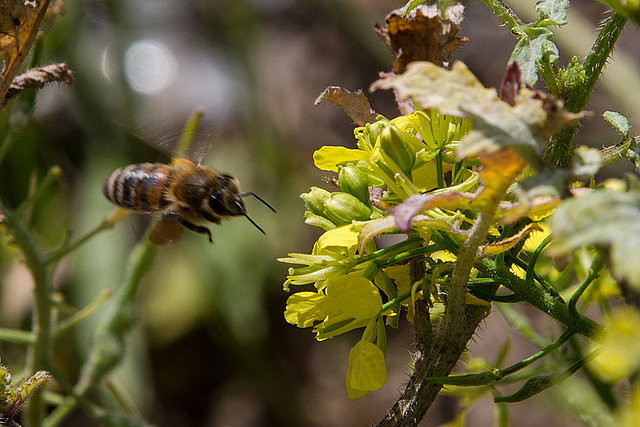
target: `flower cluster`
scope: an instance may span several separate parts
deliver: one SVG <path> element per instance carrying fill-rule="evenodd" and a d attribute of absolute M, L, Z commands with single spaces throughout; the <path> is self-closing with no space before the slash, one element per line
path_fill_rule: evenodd
<path fill-rule="evenodd" d="M 381 387 L 386 381 L 385 355 L 386 351 L 385 325 L 397 326 L 400 305 L 422 296 L 434 303 L 436 293 L 432 283 L 411 283 L 406 260 L 437 251 L 438 245 L 430 245 L 429 230 L 434 227 L 450 231 L 458 229 L 465 217 L 458 211 L 449 211 L 436 208 L 423 212 L 429 226 L 416 227 L 409 239 L 379 250 L 370 235 L 400 233 L 384 213 L 414 195 L 452 191 L 473 191 L 478 185 L 478 177 L 466 161 L 456 162 L 454 149 L 470 126 L 465 120 L 439 115 L 434 111 L 424 112 L 419 111 L 390 120 L 381 117 L 374 123 L 355 129 L 358 149 L 324 146 L 313 155 L 317 168 L 338 173 L 339 191 L 332 192 L 315 187 L 301 196 L 307 207 L 305 222 L 327 230 L 315 244 L 311 254 L 291 254 L 280 261 L 304 266 L 290 269 L 285 287 L 313 284 L 313 288 L 296 292 L 288 298 L 285 317 L 288 322 L 303 328 L 312 327 L 318 340 L 324 340 L 357 328 L 365 328 L 362 338 L 350 353 L 347 386 L 349 397 L 355 399 Z M 450 177 L 446 183 L 445 174 Z"/>

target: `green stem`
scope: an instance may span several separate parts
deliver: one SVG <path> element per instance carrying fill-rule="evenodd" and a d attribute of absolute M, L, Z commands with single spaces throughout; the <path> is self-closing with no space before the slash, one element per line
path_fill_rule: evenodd
<path fill-rule="evenodd" d="M 437 245 L 433 244 L 434 245 L 429 245 L 418 248 L 401 253 L 393 257 L 381 260 L 376 262 L 377 268 L 383 268 L 387 266 L 396 264 L 402 262 L 404 262 L 416 257 L 427 254 L 432 253 L 440 249 Z"/>
<path fill-rule="evenodd" d="M 10 342 L 18 344 L 29 345 L 33 345 L 35 342 L 35 337 L 33 333 L 21 330 L 2 328 L 0 328 L 0 341 L 5 342 Z"/>
<path fill-rule="evenodd" d="M 500 370 L 500 378 L 510 375 L 530 365 L 564 345 L 567 341 L 577 333 L 574 330 L 568 329 L 555 341 L 551 344 L 535 354 L 529 357 L 506 368 Z"/>
<path fill-rule="evenodd" d="M 493 278 L 511 291 L 520 296 L 523 301 L 564 324 L 568 328 L 575 328 L 578 333 L 593 339 L 601 329 L 597 323 L 583 316 L 576 317 L 572 316 L 565 302 L 560 298 L 555 297 L 542 288 L 522 279 L 511 272 L 501 270 L 496 265 L 495 261 L 490 259 L 483 259 L 475 263 L 475 267 L 480 271 L 483 276 Z M 458 249 L 458 244 L 449 236 L 444 233 L 433 233 L 432 238 L 434 242 L 450 252 L 455 254 Z"/>
<path fill-rule="evenodd" d="M 602 257 L 598 255 L 592 264 L 589 270 L 588 276 L 580 286 L 574 293 L 570 299 L 568 303 L 568 308 L 571 315 L 576 318 L 581 317 L 576 307 L 579 299 L 590 285 L 596 279 L 600 273 L 601 268 L 604 266 L 604 261 Z"/>
<path fill-rule="evenodd" d="M 564 324 L 568 328 L 575 328 L 577 333 L 593 339 L 601 329 L 597 323 L 583 316 L 576 317 L 572 316 L 567 305 L 562 299 L 556 298 L 550 295 L 539 286 L 534 286 L 530 283 L 509 272 L 497 272 L 491 260 L 485 259 L 477 263 L 476 266 L 484 275 L 492 275 L 506 287 L 519 296 L 526 302 L 539 310 Z"/>
<path fill-rule="evenodd" d="M 140 283 L 145 274 L 150 270 L 156 251 L 156 246 L 145 238 L 136 247 L 130 256 L 130 266 L 124 280 L 117 293 L 114 308 L 103 323 L 103 327 L 96 332 L 95 342 L 90 355 L 82 369 L 80 378 L 74 389 L 74 396 L 82 396 L 108 373 L 118 365 L 124 356 L 124 338 L 134 325 L 136 315 L 135 298 Z"/>
<path fill-rule="evenodd" d="M 437 185 L 438 189 L 441 189 L 446 187 L 444 176 L 443 166 L 442 151 L 440 150 L 436 156 L 435 161 L 436 169 Z"/>
<path fill-rule="evenodd" d="M 606 21 L 593 44 L 590 52 L 585 61 L 584 68 L 586 77 L 582 85 L 569 92 L 564 100 L 566 110 L 573 113 L 577 113 L 583 110 L 613 50 L 618 37 L 621 33 L 627 21 L 627 17 L 618 12 L 614 12 Z M 556 167 L 565 168 L 569 166 L 573 149 L 572 142 L 579 123 L 575 123 L 561 130 L 552 136 L 550 145 L 545 155 L 545 160 L 551 165 Z"/>
<path fill-rule="evenodd" d="M 102 289 L 102 292 L 92 301 L 82 309 L 58 324 L 52 335 L 52 340 L 56 341 L 59 337 L 72 329 L 80 323 L 111 297 L 112 293 L 111 289 Z"/>
<path fill-rule="evenodd" d="M 204 115 L 204 106 L 197 106 L 192 112 L 183 128 L 175 150 L 174 157 L 187 157 L 192 144 L 193 140 L 202 118 Z"/>
<path fill-rule="evenodd" d="M 47 174 L 32 194 L 19 205 L 14 211 L 14 215 L 18 217 L 22 216 L 24 212 L 31 209 L 36 201 L 49 191 L 51 185 L 59 179 L 62 174 L 62 169 L 58 166 L 54 166 L 49 169 Z"/>
<path fill-rule="evenodd" d="M 111 376 L 107 376 L 105 380 L 105 384 L 110 393 L 114 398 L 122 409 L 124 413 L 133 418 L 139 419 L 143 418 L 139 410 L 135 405 L 133 399 L 124 386 L 114 378 Z"/>
<path fill-rule="evenodd" d="M 490 384 L 496 382 L 525 368 L 536 362 L 561 347 L 575 335 L 575 331 L 567 330 L 555 341 L 540 351 L 529 357 L 506 368 L 471 374 L 442 377 L 435 377 L 429 378 L 429 382 L 441 384 L 453 384 L 463 386 L 474 386 Z"/>
<path fill-rule="evenodd" d="M 523 26 L 525 25 L 524 21 L 518 17 L 514 11 L 507 5 L 501 0 L 483 0 L 483 2 L 506 26 L 509 30 L 513 32 L 516 27 Z"/>
<path fill-rule="evenodd" d="M 50 326 L 51 303 L 49 296 L 51 287 L 50 277 L 44 257 L 33 236 L 22 221 L 0 201 L 0 210 L 5 216 L 5 223 L 12 238 L 12 242 L 19 248 L 25 259 L 25 263 L 34 280 L 34 288 L 35 306 L 32 329 L 35 340 L 28 350 L 26 368 L 27 373 L 46 369 L 49 361 Z M 44 402 L 41 396 L 41 391 L 36 391 L 29 400 L 26 412 L 26 418 L 29 425 L 36 426 L 40 425 L 44 411 Z"/>
<path fill-rule="evenodd" d="M 73 251 L 99 233 L 103 231 L 112 228 L 115 223 L 110 217 L 105 219 L 93 229 L 88 232 L 73 243 L 63 245 L 63 246 L 52 251 L 46 254 L 46 263 L 50 264 L 58 260 L 69 253 Z"/>

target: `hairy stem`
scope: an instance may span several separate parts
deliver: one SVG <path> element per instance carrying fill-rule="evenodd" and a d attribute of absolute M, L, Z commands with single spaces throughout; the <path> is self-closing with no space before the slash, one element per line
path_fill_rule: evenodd
<path fill-rule="evenodd" d="M 442 384 L 426 382 L 429 377 L 447 376 L 455 366 L 481 321 L 489 312 L 489 306 L 466 306 L 467 287 L 471 270 L 474 265 L 478 248 L 483 241 L 493 221 L 493 216 L 509 183 L 505 182 L 501 188 L 486 199 L 486 203 L 472 227 L 466 240 L 460 247 L 452 280 L 448 288 L 445 314 L 435 338 L 432 338 L 431 328 L 424 327 L 422 316 L 429 316 L 428 310 L 416 310 L 415 322 L 417 350 L 414 371 L 403 393 L 389 413 L 378 425 L 379 427 L 398 426 L 415 426 L 423 419 L 440 391 Z"/>
<path fill-rule="evenodd" d="M 9 234 L 12 236 L 12 243 L 18 247 L 25 258 L 25 262 L 34 280 L 34 288 L 35 306 L 32 329 L 34 338 L 33 345 L 29 347 L 27 357 L 26 372 L 34 372 L 47 369 L 49 359 L 50 325 L 51 302 L 49 297 L 50 293 L 50 275 L 47 268 L 45 258 L 33 236 L 29 231 L 27 226 L 11 211 L 0 202 L 0 211 L 4 215 Z M 36 391 L 29 400 L 26 413 L 27 425 L 36 426 L 40 425 L 44 411 L 44 404 L 40 391 Z"/>
<path fill-rule="evenodd" d="M 585 61 L 584 68 L 586 77 L 581 86 L 570 91 L 564 100 L 567 111 L 574 113 L 582 111 L 585 107 L 592 91 L 613 51 L 615 44 L 625 25 L 627 20 L 626 16 L 618 12 L 614 12 L 606 21 L 593 44 L 590 52 Z M 578 122 L 557 132 L 551 139 L 550 145 L 545 155 L 545 159 L 551 166 L 566 168 L 570 164 L 571 156 L 573 151 L 572 142 L 578 127 Z"/>
<path fill-rule="evenodd" d="M 520 26 L 524 26 L 525 24 L 516 14 L 510 7 L 501 0 L 483 0 L 484 4 L 513 32 L 514 28 Z"/>

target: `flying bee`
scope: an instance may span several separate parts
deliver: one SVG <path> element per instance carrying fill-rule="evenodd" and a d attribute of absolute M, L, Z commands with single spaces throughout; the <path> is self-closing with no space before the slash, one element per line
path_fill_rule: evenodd
<path fill-rule="evenodd" d="M 171 164 L 153 163 L 143 163 L 126 166 L 115 171 L 106 178 L 102 186 L 103 193 L 108 200 L 120 207 L 131 210 L 148 213 L 162 212 L 162 216 L 148 238 L 157 245 L 168 243 L 179 238 L 183 227 L 201 234 L 207 235 L 209 242 L 213 242 L 211 231 L 206 227 L 195 224 L 207 221 L 218 225 L 222 219 L 235 216 L 245 216 L 261 233 L 266 234 L 246 213 L 243 197 L 253 196 L 275 212 L 274 208 L 261 198 L 252 192 L 241 192 L 238 180 L 230 174 L 219 172 L 211 167 L 195 164 L 186 158 L 176 157 Z"/>

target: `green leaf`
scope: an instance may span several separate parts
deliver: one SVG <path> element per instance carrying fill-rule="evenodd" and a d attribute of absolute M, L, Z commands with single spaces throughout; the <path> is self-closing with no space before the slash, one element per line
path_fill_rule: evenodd
<path fill-rule="evenodd" d="M 403 18 L 407 16 L 409 12 L 410 12 L 421 4 L 425 2 L 427 0 L 409 0 L 402 9 L 402 14 Z"/>
<path fill-rule="evenodd" d="M 495 403 L 514 403 L 523 401 L 540 393 L 548 388 L 558 384 L 560 382 L 558 374 L 544 374 L 530 378 L 526 381 L 522 388 L 511 395 L 507 396 L 493 398 Z"/>
<path fill-rule="evenodd" d="M 540 63 L 553 64 L 559 59 L 559 52 L 557 46 L 550 40 L 553 35 L 552 31 L 543 27 L 522 27 L 514 29 L 518 36 L 519 40 L 509 60 L 509 65 L 516 60 L 522 72 L 521 78 L 523 83 L 532 87 L 537 83 Z"/>
<path fill-rule="evenodd" d="M 352 390 L 356 393 L 350 393 L 349 397 L 353 399 L 352 394 L 362 394 L 363 391 L 372 391 L 380 389 L 386 381 L 387 377 L 384 354 L 378 346 L 368 341 L 361 340 L 351 349 L 349 359 L 349 365 L 346 380 L 348 390 Z"/>
<path fill-rule="evenodd" d="M 472 130 L 463 137 L 457 151 L 458 159 L 475 156 L 482 152 L 493 152 L 505 148 L 512 148 L 532 163 L 546 148 L 548 136 L 563 126 L 582 116 L 569 114 L 560 107 L 554 104 L 554 115 L 547 114 L 542 100 L 527 88 L 521 88 L 517 101 L 513 107 L 499 98 L 495 89 L 485 88 L 461 61 L 454 63 L 450 71 L 427 62 L 415 62 L 409 65 L 407 71 L 400 75 L 391 75 L 374 83 L 372 89 L 395 89 L 401 97 L 411 98 L 424 109 L 433 108 L 444 114 L 467 119 L 472 123 Z"/>
<path fill-rule="evenodd" d="M 583 246 L 595 246 L 609 249 L 609 259 L 612 272 L 615 277 L 620 280 L 625 280 L 636 289 L 640 289 L 640 263 L 638 263 L 638 253 L 640 253 L 640 191 L 621 193 L 606 189 L 600 189 L 578 198 L 570 199 L 561 204 L 551 218 L 550 224 L 555 237 L 548 249 L 549 255 L 566 255 Z"/>
<path fill-rule="evenodd" d="M 616 112 L 612 111 L 607 111 L 603 113 L 603 117 L 624 137 L 626 138 L 630 129 L 631 125 L 626 117 Z"/>
<path fill-rule="evenodd" d="M 640 147 L 638 143 L 639 139 L 637 137 L 633 139 L 629 143 L 628 152 L 626 152 L 626 156 L 629 161 L 633 162 L 635 166 L 637 171 L 640 171 Z"/>
<path fill-rule="evenodd" d="M 357 319 L 368 319 L 377 315 L 380 311 L 382 307 L 382 300 L 378 288 L 369 280 L 357 274 L 349 274 L 344 276 L 333 277 L 327 280 L 326 290 L 327 296 L 331 302 L 343 312 L 348 315 Z"/>
<path fill-rule="evenodd" d="M 556 25 L 561 26 L 566 24 L 567 10 L 569 6 L 569 0 L 541 0 L 536 3 L 535 9 L 540 15 L 540 19 L 537 25 L 544 26 Z"/>

